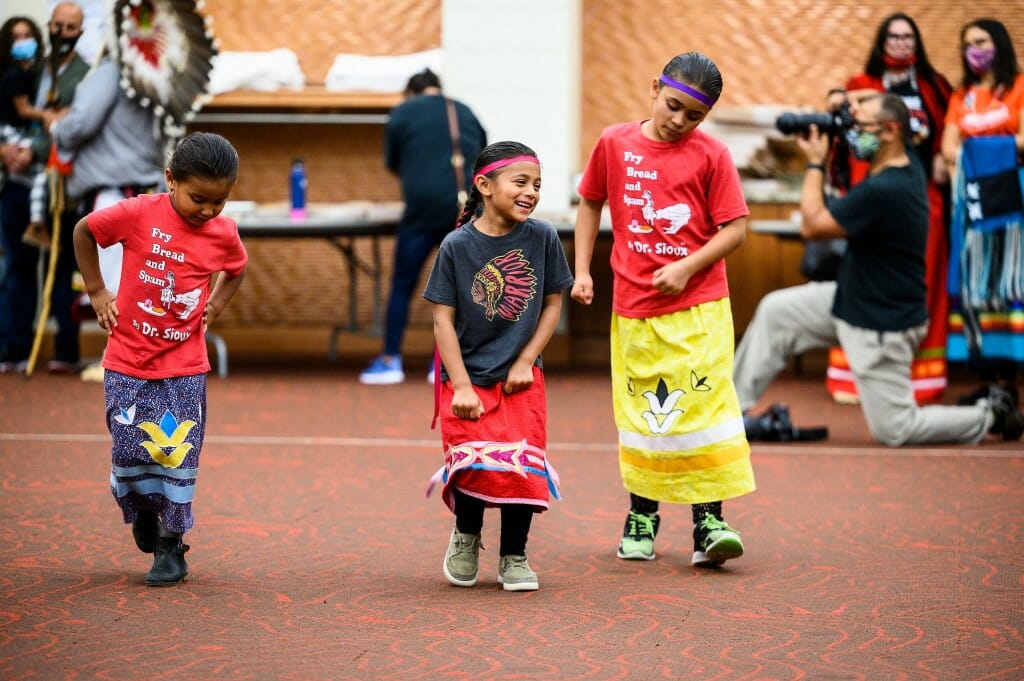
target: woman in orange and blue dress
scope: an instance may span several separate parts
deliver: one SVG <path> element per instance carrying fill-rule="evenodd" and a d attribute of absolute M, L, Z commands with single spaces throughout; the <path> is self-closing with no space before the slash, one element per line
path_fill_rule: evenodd
<path fill-rule="evenodd" d="M 989 384 L 997 384 L 1015 394 L 1019 363 L 1024 362 L 1024 210 L 1020 180 L 1021 159 L 1024 148 L 1024 80 L 1007 27 L 995 19 L 983 18 L 966 23 L 959 38 L 964 77 L 951 99 L 947 115 L 942 150 L 954 181 L 949 290 L 953 301 L 948 349 L 950 360 L 966 360 L 980 374 L 983 386 L 963 400 L 970 400 L 987 391 Z"/>

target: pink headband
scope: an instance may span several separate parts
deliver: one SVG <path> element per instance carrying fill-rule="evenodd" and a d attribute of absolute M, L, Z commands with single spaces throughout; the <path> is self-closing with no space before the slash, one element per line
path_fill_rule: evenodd
<path fill-rule="evenodd" d="M 480 177 L 485 175 L 493 171 L 517 162 L 529 162 L 540 165 L 539 161 L 536 157 L 528 155 L 522 155 L 496 161 L 486 165 L 477 172 L 473 178 L 473 183 Z"/>

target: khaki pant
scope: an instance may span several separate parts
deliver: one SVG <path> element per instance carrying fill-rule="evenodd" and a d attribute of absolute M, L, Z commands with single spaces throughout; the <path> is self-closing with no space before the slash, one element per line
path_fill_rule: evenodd
<path fill-rule="evenodd" d="M 875 439 L 888 446 L 930 443 L 974 443 L 982 440 L 992 425 L 993 416 L 985 406 L 918 406 L 914 400 L 910 367 L 916 349 L 927 330 L 927 324 L 906 330 L 881 332 L 853 326 L 832 316 L 831 309 L 836 289 L 836 282 L 813 282 L 768 293 L 761 302 L 735 353 L 734 382 L 743 411 L 753 407 L 776 375 L 784 368 L 789 357 L 809 350 L 841 345 L 848 359 L 868 426 Z"/>

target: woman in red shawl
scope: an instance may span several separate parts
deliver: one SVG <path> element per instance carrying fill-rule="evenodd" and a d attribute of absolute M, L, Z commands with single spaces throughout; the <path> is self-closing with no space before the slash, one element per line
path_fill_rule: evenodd
<path fill-rule="evenodd" d="M 948 80 L 934 69 L 927 57 L 918 27 L 911 17 L 903 13 L 894 13 L 880 24 L 864 70 L 847 81 L 845 89 L 830 92 L 827 104 L 831 110 L 838 110 L 844 102 L 880 92 L 888 92 L 901 96 L 910 112 L 914 147 L 929 182 L 930 224 L 926 255 L 926 280 L 928 289 L 929 329 L 916 354 L 912 366 L 912 378 L 917 401 L 940 399 L 947 384 L 946 358 L 945 354 L 948 308 L 946 284 L 948 262 L 948 172 L 941 153 L 941 145 L 945 114 L 952 88 Z M 868 163 L 853 158 L 845 144 L 837 144 L 832 166 L 832 183 L 841 192 L 862 180 L 867 175 Z M 830 350 L 827 387 L 837 401 L 856 401 L 856 389 L 842 350 L 837 347 Z"/>

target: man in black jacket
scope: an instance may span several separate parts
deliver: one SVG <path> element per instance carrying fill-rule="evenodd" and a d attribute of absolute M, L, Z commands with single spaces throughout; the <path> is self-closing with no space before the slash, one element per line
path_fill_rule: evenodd
<path fill-rule="evenodd" d="M 401 350 L 412 294 L 428 256 L 457 222 L 459 206 L 457 172 L 453 163 L 453 132 L 450 128 L 448 102 L 452 103 L 460 145 L 463 179 L 461 187 L 470 187 L 473 162 L 487 143 L 485 130 L 467 105 L 444 97 L 438 76 L 428 69 L 411 76 L 406 87 L 406 100 L 392 110 L 385 131 L 384 155 L 386 167 L 399 177 L 405 205 L 395 243 L 392 283 L 386 314 L 384 350 L 360 376 L 361 383 L 378 385 L 401 383 L 404 379 Z M 432 369 L 427 379 L 433 381 Z"/>

